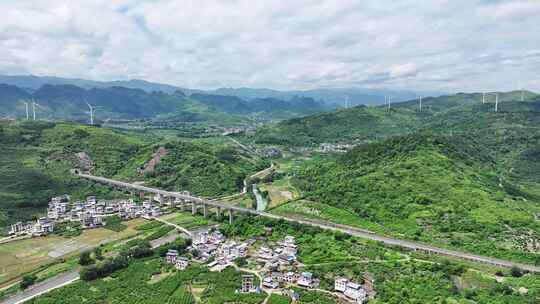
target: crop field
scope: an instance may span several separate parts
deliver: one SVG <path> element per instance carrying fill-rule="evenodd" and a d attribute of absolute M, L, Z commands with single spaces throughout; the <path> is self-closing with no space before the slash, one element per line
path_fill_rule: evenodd
<path fill-rule="evenodd" d="M 205 303 L 244 303 L 249 304 L 262 302 L 266 296 L 265 294 L 238 294 L 234 291 L 241 287 L 241 272 L 236 271 L 232 268 L 228 268 L 219 273 L 210 273 L 205 267 L 192 266 L 182 272 L 169 272 L 163 263 L 162 258 L 151 258 L 132 263 L 128 268 L 115 272 L 109 277 L 88 282 L 81 281 L 53 291 L 35 299 L 30 303 L 72 303 L 76 302 L 109 303 L 168 303 L 189 304 L 196 303 L 196 299 Z"/>
<path fill-rule="evenodd" d="M 198 215 L 196 216 L 191 215 L 191 213 L 187 212 L 176 212 L 160 217 L 163 219 L 174 224 L 181 226 L 187 229 L 193 229 L 209 225 L 215 224 L 217 223 L 210 219 L 204 219 L 203 217 Z"/>
<path fill-rule="evenodd" d="M 294 199 L 298 196 L 294 188 L 290 186 L 289 181 L 287 178 L 283 179 L 277 180 L 270 184 L 260 184 L 259 187 L 262 190 L 268 192 L 269 203 L 268 208 L 273 208 L 278 206 L 286 202 L 290 201 Z"/>
<path fill-rule="evenodd" d="M 138 233 L 134 228 L 146 222 L 141 219 L 136 219 L 131 221 L 125 222 L 128 228 L 121 232 L 116 232 L 102 228 L 84 230 L 82 234 L 76 237 L 68 238 L 53 235 L 10 242 L 0 245 L 0 285 L 4 284 L 24 273 L 28 272 L 53 261 L 57 258 L 71 255 L 85 248 L 89 248 L 104 243 L 132 236 Z"/>

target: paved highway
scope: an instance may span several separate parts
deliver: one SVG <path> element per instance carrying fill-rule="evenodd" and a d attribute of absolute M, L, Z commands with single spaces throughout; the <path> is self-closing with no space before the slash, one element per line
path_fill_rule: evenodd
<path fill-rule="evenodd" d="M 169 197 L 175 197 L 194 202 L 224 209 L 229 209 L 238 212 L 278 219 L 310 225 L 326 229 L 342 232 L 351 235 L 371 240 L 382 242 L 389 245 L 394 245 L 414 250 L 424 251 L 424 252 L 446 256 L 502 267 L 511 267 L 515 266 L 527 271 L 540 273 L 540 267 L 532 265 L 519 263 L 488 257 L 435 247 L 431 245 L 406 240 L 402 240 L 376 234 L 370 231 L 343 225 L 313 220 L 301 219 L 285 216 L 276 215 L 272 213 L 234 206 L 214 200 L 208 200 L 192 196 L 148 187 L 85 174 L 77 174 L 81 177 L 102 183 L 129 189 L 158 194 Z"/>
<path fill-rule="evenodd" d="M 79 270 L 75 270 L 69 272 L 63 273 L 39 283 L 35 284 L 24 291 L 9 298 L 1 302 L 1 304 L 19 304 L 29 300 L 40 295 L 48 292 L 52 290 L 69 284 L 79 279 Z"/>

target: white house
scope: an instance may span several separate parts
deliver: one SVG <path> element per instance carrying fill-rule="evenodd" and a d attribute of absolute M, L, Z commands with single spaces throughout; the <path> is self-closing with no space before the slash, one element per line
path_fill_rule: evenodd
<path fill-rule="evenodd" d="M 170 249 L 166 254 L 166 262 L 169 263 L 173 264 L 177 262 L 176 261 L 178 257 L 178 251 L 176 250 Z"/>
<path fill-rule="evenodd" d="M 335 284 L 334 289 L 337 291 L 341 292 L 345 292 L 345 291 L 347 287 L 348 282 L 349 284 L 349 280 L 345 278 L 339 277 L 335 279 Z"/>
<path fill-rule="evenodd" d="M 310 272 L 302 272 L 300 276 L 297 281 L 297 283 L 298 285 L 303 287 L 312 288 L 313 286 L 313 274 Z"/>
<path fill-rule="evenodd" d="M 366 297 L 366 293 L 364 289 L 358 284 L 353 282 L 349 282 L 344 292 L 344 295 L 348 298 L 357 302 L 358 303 L 363 303 Z"/>
<path fill-rule="evenodd" d="M 177 257 L 176 260 L 175 264 L 175 268 L 179 270 L 183 270 L 187 268 L 189 265 L 189 260 L 187 258 L 183 257 Z"/>

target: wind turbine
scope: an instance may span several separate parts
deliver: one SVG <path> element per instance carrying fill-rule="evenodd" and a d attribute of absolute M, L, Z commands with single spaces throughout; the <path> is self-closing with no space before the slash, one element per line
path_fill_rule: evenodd
<path fill-rule="evenodd" d="M 36 118 L 36 105 L 38 105 L 39 107 L 39 105 L 35 103 L 34 99 L 31 100 L 33 100 L 32 104 L 33 114 L 33 119 L 35 122 Z"/>
<path fill-rule="evenodd" d="M 495 96 L 495 112 L 498 112 L 498 104 L 499 102 L 498 93 L 494 92 L 490 92 L 486 93 L 483 93 L 483 103 L 485 103 L 485 96 L 487 95 L 491 95 Z"/>
<path fill-rule="evenodd" d="M 419 110 L 421 113 L 422 109 L 422 97 L 420 94 L 419 99 Z"/>
<path fill-rule="evenodd" d="M 85 100 L 85 102 L 89 108 L 90 112 L 90 124 L 93 125 L 94 123 L 94 117 L 93 119 L 95 109 L 87 102 Z"/>
<path fill-rule="evenodd" d="M 28 102 L 22 102 L 25 104 L 26 116 L 26 120 L 29 120 L 29 111 Z"/>

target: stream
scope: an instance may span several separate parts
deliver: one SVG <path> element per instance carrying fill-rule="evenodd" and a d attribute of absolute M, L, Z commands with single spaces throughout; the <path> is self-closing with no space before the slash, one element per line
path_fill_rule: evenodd
<path fill-rule="evenodd" d="M 263 211 L 265 210 L 267 206 L 267 202 L 262 196 L 258 190 L 256 184 L 253 184 L 252 186 L 252 190 L 256 198 L 256 210 L 259 211 Z"/>

